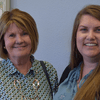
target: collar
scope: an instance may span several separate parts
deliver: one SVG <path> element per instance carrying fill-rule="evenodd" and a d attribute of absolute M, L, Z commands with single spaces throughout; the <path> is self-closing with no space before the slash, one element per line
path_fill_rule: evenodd
<path fill-rule="evenodd" d="M 2 63 L 6 73 L 8 74 L 6 75 L 12 75 L 16 73 L 20 73 L 15 67 L 9 58 L 8 58 L 5 60 L 6 59 L 2 60 Z M 30 73 L 30 72 L 34 74 L 34 66 L 33 68 L 34 63 L 33 63 L 35 58 L 34 57 L 32 54 L 30 57 L 31 63 L 32 61 L 32 66 L 29 71 L 28 73 Z"/>

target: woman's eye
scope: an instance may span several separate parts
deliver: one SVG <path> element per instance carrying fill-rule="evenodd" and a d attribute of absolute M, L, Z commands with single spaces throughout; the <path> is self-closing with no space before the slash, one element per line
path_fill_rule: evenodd
<path fill-rule="evenodd" d="M 15 37 L 15 34 L 10 34 L 9 37 Z"/>
<path fill-rule="evenodd" d="M 80 29 L 80 30 L 85 32 L 86 31 L 88 30 L 86 29 Z"/>
<path fill-rule="evenodd" d="M 23 35 L 28 35 L 28 33 L 26 32 L 24 32 Z"/>
<path fill-rule="evenodd" d="M 88 30 L 86 28 L 82 28 L 79 30 L 83 33 L 87 32 Z"/>
<path fill-rule="evenodd" d="M 98 29 L 95 31 L 100 33 L 100 29 Z"/>

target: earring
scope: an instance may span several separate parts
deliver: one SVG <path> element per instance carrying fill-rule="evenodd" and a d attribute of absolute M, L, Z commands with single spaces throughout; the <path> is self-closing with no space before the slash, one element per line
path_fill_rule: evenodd
<path fill-rule="evenodd" d="M 5 49 L 6 49 L 5 45 L 4 48 Z"/>

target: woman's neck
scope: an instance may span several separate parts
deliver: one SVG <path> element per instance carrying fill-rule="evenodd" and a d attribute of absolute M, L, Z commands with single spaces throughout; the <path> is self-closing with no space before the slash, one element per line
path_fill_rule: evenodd
<path fill-rule="evenodd" d="M 18 58 L 12 58 L 14 59 L 10 58 L 11 61 L 19 72 L 25 75 L 26 75 L 30 68 L 31 68 L 31 64 L 30 57 L 25 57 L 21 58 L 22 57 Z"/>
<path fill-rule="evenodd" d="M 93 63 L 87 61 L 83 61 L 83 62 L 80 67 L 81 67 L 80 75 L 78 80 L 77 81 L 77 86 L 79 89 L 79 84 L 80 80 L 92 70 L 95 69 L 98 63 L 97 62 Z"/>
<path fill-rule="evenodd" d="M 91 62 L 84 60 L 84 63 L 82 76 L 83 77 L 87 74 L 92 70 L 96 68 L 98 63 L 99 62 L 93 62 L 89 61 Z"/>

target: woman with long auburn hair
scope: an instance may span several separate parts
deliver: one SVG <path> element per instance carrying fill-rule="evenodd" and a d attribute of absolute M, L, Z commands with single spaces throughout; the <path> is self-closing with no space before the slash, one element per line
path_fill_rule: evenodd
<path fill-rule="evenodd" d="M 77 15 L 74 23 L 72 36 L 71 49 L 71 54 L 69 66 L 71 69 L 70 73 L 69 73 L 67 78 L 60 84 L 58 91 L 55 96 L 54 99 L 55 100 L 100 100 L 100 5 L 89 5 L 85 7 L 77 14 Z"/>

